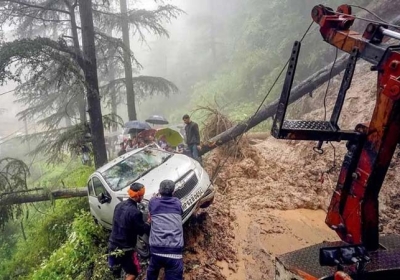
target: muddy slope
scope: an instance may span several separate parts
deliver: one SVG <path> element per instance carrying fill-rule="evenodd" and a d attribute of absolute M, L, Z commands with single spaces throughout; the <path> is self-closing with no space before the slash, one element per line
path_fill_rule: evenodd
<path fill-rule="evenodd" d="M 274 256 L 327 240 L 337 240 L 336 235 L 324 223 L 326 209 L 336 182 L 338 173 L 345 151 L 345 143 L 334 143 L 324 146 L 324 155 L 319 155 L 312 151 L 316 143 L 278 140 L 271 137 L 252 146 L 246 153 L 246 158 L 239 160 L 230 159 L 220 173 L 216 182 L 218 193 L 215 204 L 205 211 L 204 217 L 188 227 L 186 238 L 187 248 L 185 254 L 186 279 L 273 279 L 274 273 L 273 264 Z M 359 123 L 368 122 L 374 108 L 376 73 L 369 72 L 369 65 L 360 63 L 347 98 L 340 123 L 341 127 L 352 129 Z M 382 232 L 400 232 L 399 220 L 400 196 L 397 190 L 400 181 L 397 159 L 395 156 L 380 195 L 381 209 Z M 315 93 L 313 98 L 307 97 L 295 104 L 309 110 L 301 119 L 322 120 L 324 113 L 323 102 L 325 91 L 324 85 Z M 210 175 L 224 157 L 217 149 L 206 159 L 206 166 Z M 327 98 L 327 107 L 328 117 L 333 105 L 340 82 L 339 77 L 332 82 Z"/>

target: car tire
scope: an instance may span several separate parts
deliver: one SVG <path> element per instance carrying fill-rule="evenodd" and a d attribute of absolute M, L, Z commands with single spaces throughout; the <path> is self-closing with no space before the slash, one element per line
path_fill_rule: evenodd
<path fill-rule="evenodd" d="M 200 208 L 207 208 L 213 203 L 214 199 L 213 197 L 211 200 L 207 201 L 200 205 Z"/>

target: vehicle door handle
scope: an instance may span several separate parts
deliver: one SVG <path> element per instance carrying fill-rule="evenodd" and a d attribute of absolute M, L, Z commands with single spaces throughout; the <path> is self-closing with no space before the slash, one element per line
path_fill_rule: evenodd
<path fill-rule="evenodd" d="M 99 205 L 97 205 L 100 210 L 101 208 L 101 206 Z"/>

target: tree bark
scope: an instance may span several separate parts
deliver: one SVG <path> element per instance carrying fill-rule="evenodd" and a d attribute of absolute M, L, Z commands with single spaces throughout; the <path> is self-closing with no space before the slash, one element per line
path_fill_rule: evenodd
<path fill-rule="evenodd" d="M 125 79 L 127 102 L 127 106 L 128 116 L 129 120 L 136 120 L 137 118 L 135 99 L 135 94 L 133 84 L 133 78 L 132 63 L 130 54 L 129 49 L 130 51 L 130 45 L 129 30 L 127 2 L 126 0 L 120 0 L 120 8 L 122 16 L 121 26 L 122 30 L 123 42 L 126 48 L 124 51 L 124 61 Z"/>
<path fill-rule="evenodd" d="M 107 156 L 104 136 L 104 132 L 99 91 L 98 82 L 95 43 L 92 9 L 92 0 L 79 0 L 82 38 L 83 52 L 85 59 L 84 73 L 87 86 L 86 87 L 87 92 L 88 112 L 90 117 L 91 135 L 94 155 L 95 167 L 99 168 L 107 162 Z"/>
<path fill-rule="evenodd" d="M 86 102 L 84 97 L 84 93 L 79 93 L 78 96 L 78 103 L 79 119 L 82 124 L 87 122 L 86 109 Z"/>
<path fill-rule="evenodd" d="M 271 103 L 261 108 L 259 112 L 252 117 L 241 123 L 216 136 L 202 144 L 199 154 L 202 155 L 213 149 L 230 141 L 235 139 L 237 137 L 246 132 L 260 123 L 274 116 L 276 112 L 279 100 L 279 98 Z M 329 65 L 323 68 L 302 82 L 292 89 L 289 101 L 290 104 L 296 101 L 305 95 L 313 91 L 333 77 L 341 73 L 346 68 L 348 55 L 344 55 L 338 58 L 332 71 L 332 76 L 330 73 L 332 67 L 332 63 Z"/>
<path fill-rule="evenodd" d="M 69 1 L 65 1 L 66 4 L 68 8 L 70 14 L 71 30 L 74 46 L 75 52 L 81 56 L 82 56 L 79 39 L 78 33 L 78 29 L 76 21 L 75 10 L 75 6 L 70 4 Z M 86 102 L 84 97 L 84 93 L 82 92 L 83 93 L 78 93 L 78 108 L 80 120 L 81 123 L 85 123 L 87 122 L 86 111 Z M 82 69 L 85 67 L 84 63 L 80 63 L 80 65 Z M 77 60 L 78 62 L 79 64 L 79 60 Z"/>
<path fill-rule="evenodd" d="M 20 204 L 38 202 L 51 200 L 54 199 L 63 199 L 68 198 L 83 197 L 87 196 L 87 190 L 84 186 L 83 188 L 78 188 L 64 189 L 54 190 L 48 193 L 40 193 L 36 194 L 28 193 L 21 193 L 9 194 L 0 196 L 0 206 L 4 206 L 16 204 Z"/>
<path fill-rule="evenodd" d="M 117 101 L 117 91 L 114 86 L 111 90 L 110 95 L 111 107 L 112 119 L 114 122 L 111 126 L 111 131 L 114 132 L 118 130 L 117 118 L 116 118 L 118 106 Z M 115 76 L 116 70 L 114 63 L 110 62 L 112 63 L 108 63 L 108 76 L 109 82 L 115 80 Z M 112 37 L 112 28 L 106 32 L 110 37 Z M 112 54 L 115 55 L 115 54 L 116 53 Z"/>
<path fill-rule="evenodd" d="M 118 130 L 117 118 L 116 119 L 117 111 L 117 95 L 115 90 L 114 89 L 111 93 L 111 111 L 113 115 L 112 116 L 113 121 L 114 121 L 111 128 L 111 131 L 114 132 Z"/>

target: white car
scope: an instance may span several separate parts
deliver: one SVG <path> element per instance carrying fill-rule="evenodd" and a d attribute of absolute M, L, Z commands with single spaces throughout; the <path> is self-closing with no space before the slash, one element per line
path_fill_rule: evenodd
<path fill-rule="evenodd" d="M 154 145 L 133 150 L 117 158 L 95 171 L 90 177 L 87 184 L 89 201 L 91 214 L 97 222 L 106 228 L 111 229 L 113 217 L 114 209 L 118 203 L 128 198 L 127 190 L 132 182 L 138 182 L 143 184 L 146 189 L 144 199 L 139 208 L 146 214 L 148 202 L 152 197 L 158 193 L 159 186 L 161 181 L 168 179 L 176 182 L 174 196 L 179 198 L 182 202 L 183 216 L 182 216 L 184 224 L 194 212 L 200 208 L 206 208 L 213 202 L 215 193 L 214 187 L 211 183 L 208 175 L 198 162 L 185 155 L 172 153 L 165 151 Z"/>

